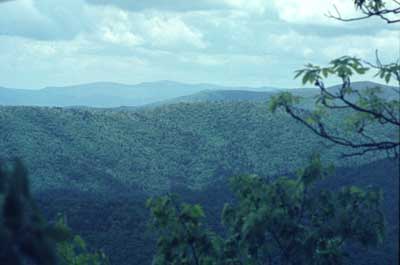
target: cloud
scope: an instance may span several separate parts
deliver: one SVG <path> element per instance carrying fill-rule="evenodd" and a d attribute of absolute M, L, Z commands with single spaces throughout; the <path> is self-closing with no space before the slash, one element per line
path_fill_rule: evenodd
<path fill-rule="evenodd" d="M 56 4 L 51 0 L 43 0 L 39 1 L 29 0 L 14 1 L 4 2 L 0 10 L 0 35 L 20 36 L 40 40 L 59 40 L 72 39 L 87 28 L 88 24 L 84 6 L 82 0 L 71 0 L 67 1 L 62 4 Z"/>
<path fill-rule="evenodd" d="M 399 52 L 400 50 L 400 36 L 398 31 L 394 30 L 383 30 L 375 35 L 355 36 L 341 37 L 337 38 L 335 43 L 327 43 L 323 46 L 321 50 L 324 56 L 328 58 L 333 58 L 341 56 L 344 54 L 354 56 L 372 61 L 375 59 L 374 55 L 374 51 L 377 50 L 380 54 L 382 59 L 389 62 L 394 60 L 392 59 L 400 56 Z"/>
<path fill-rule="evenodd" d="M 238 10 L 244 10 L 248 12 L 262 14 L 265 12 L 270 5 L 269 1 L 261 0 L 251 0 L 253 1 L 245 0 L 225 0 L 221 2 L 223 2 L 228 6 L 232 8 L 234 8 Z"/>
<path fill-rule="evenodd" d="M 158 49 L 174 51 L 182 50 L 203 49 L 207 47 L 207 44 L 203 37 L 202 32 L 195 27 L 185 22 L 183 17 L 176 14 L 166 13 L 155 11 L 144 13 L 136 13 L 110 7 L 104 8 L 97 8 L 92 11 L 93 20 L 96 21 L 96 28 L 93 29 L 92 35 L 96 35 L 101 41 L 123 46 L 129 46 L 133 47 L 138 46 L 146 47 L 154 49 Z"/>
<path fill-rule="evenodd" d="M 155 16 L 149 19 L 144 22 L 145 32 L 147 32 L 150 41 L 153 46 L 162 48 L 167 47 L 180 47 L 189 45 L 196 48 L 203 49 L 207 47 L 207 45 L 203 39 L 203 36 L 201 32 L 195 29 L 190 27 L 185 23 L 178 17 Z"/>
<path fill-rule="evenodd" d="M 194 1 L 182 0 L 156 0 L 136 1 L 116 0 L 112 1 L 104 0 L 86 0 L 89 4 L 100 5 L 111 5 L 127 10 L 136 12 L 150 9 L 172 11 L 178 11 L 183 12 L 188 11 L 203 10 L 220 9 L 228 6 L 226 4 L 224 1 L 208 0 L 198 0 Z"/>
<path fill-rule="evenodd" d="M 325 64 L 332 58 L 346 54 L 355 55 L 368 59 L 373 58 L 375 47 L 380 50 L 383 58 L 397 58 L 398 44 L 398 27 L 387 26 L 374 20 L 357 23 L 335 23 L 322 15 L 331 8 L 332 1 L 310 0 L 217 0 L 164 0 L 133 1 L 73 0 L 65 1 L 43 0 L 20 0 L 2 3 L 0 10 L 0 73 L 0 86 L 35 87 L 97 81 L 101 80 L 130 83 L 168 79 L 186 82 L 211 82 L 230 85 L 267 85 L 290 86 L 299 84 L 292 80 L 293 71 L 308 62 Z M 335 0 L 340 8 L 346 7 L 339 4 L 346 0 Z"/>
<path fill-rule="evenodd" d="M 273 0 L 273 3 L 278 14 L 280 18 L 284 21 L 292 23 L 309 24 L 331 24 L 336 22 L 326 16 L 329 11 L 333 11 L 335 6 L 340 10 L 344 16 L 352 16 L 357 14 L 354 8 L 354 4 L 352 1 L 344 0 L 330 0 L 326 1 L 316 0 L 309 0 L 305 1 L 295 0 Z"/>
<path fill-rule="evenodd" d="M 42 30 L 43 26 L 48 27 L 49 23 L 48 19 L 39 12 L 35 7 L 33 1 L 25 0 L 19 1 L 8 1 L 1 7 L 0 12 L 0 34 L 5 35 L 18 35 L 33 36 L 35 35 L 39 37 L 44 33 Z"/>
<path fill-rule="evenodd" d="M 96 12 L 94 18 L 93 16 L 93 21 L 97 21 L 97 25 L 93 30 L 94 33 L 98 35 L 101 40 L 108 43 L 116 45 L 128 46 L 132 47 L 134 46 L 138 46 L 144 43 L 143 38 L 135 30 L 129 16 L 126 12 L 114 9 L 109 10 L 108 9 L 104 10 L 100 10 L 103 12 Z"/>
<path fill-rule="evenodd" d="M 172 12 L 187 12 L 202 11 L 225 10 L 240 10 L 248 12 L 260 13 L 264 12 L 269 2 L 264 0 L 250 0 L 252 1 L 244 0 L 197 0 L 193 1 L 187 0 L 154 0 L 138 1 L 116 0 L 112 1 L 104 0 L 86 0 L 86 2 L 93 5 L 108 6 L 114 6 L 124 10 L 136 12 L 141 12 L 150 10 L 154 10 Z"/>

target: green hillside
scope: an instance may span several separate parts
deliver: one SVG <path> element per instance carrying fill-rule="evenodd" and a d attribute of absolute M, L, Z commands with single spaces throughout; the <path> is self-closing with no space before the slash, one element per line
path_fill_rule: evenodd
<path fill-rule="evenodd" d="M 53 221 L 60 212 L 65 213 L 72 229 L 83 236 L 93 247 L 104 250 L 111 260 L 111 264 L 124 265 L 139 264 L 150 265 L 156 244 L 154 235 L 147 225 L 148 219 L 148 211 L 145 207 L 145 202 L 148 196 L 137 190 L 124 190 L 119 187 L 110 186 L 109 191 L 101 193 L 58 189 L 49 190 L 36 194 L 40 205 L 49 219 Z M 323 185 L 332 189 L 336 189 L 345 185 L 357 185 L 362 187 L 375 186 L 384 189 L 384 213 L 388 225 L 386 231 L 387 236 L 383 245 L 376 249 L 370 249 L 351 253 L 355 265 L 398 264 L 398 256 L 399 214 L 398 210 L 399 196 L 399 164 L 394 161 L 386 160 L 375 162 L 361 167 L 347 168 L 338 170 L 336 175 L 326 180 Z M 181 196 L 182 200 L 191 203 L 199 203 L 204 206 L 207 216 L 207 226 L 211 227 L 216 231 L 223 231 L 220 221 L 220 217 L 224 204 L 233 200 L 233 196 L 225 180 L 220 180 L 195 191 L 182 187 L 176 187 L 173 191 Z"/>
<path fill-rule="evenodd" d="M 310 154 L 316 151 L 321 152 L 327 161 L 335 161 L 342 150 L 321 144 L 321 139 L 315 136 L 308 130 L 284 114 L 274 115 L 268 112 L 268 106 L 264 103 L 238 102 L 234 103 L 205 103 L 168 105 L 158 108 L 133 112 L 100 110 L 24 107 L 0 107 L 0 156 L 8 158 L 21 157 L 26 163 L 31 172 L 34 188 L 40 190 L 66 186 L 91 191 L 106 189 L 111 186 L 136 187 L 151 193 L 168 190 L 175 185 L 184 185 L 194 188 L 198 188 L 215 181 L 222 177 L 251 172 L 262 176 L 290 172 L 302 166 Z M 338 160 L 338 166 L 355 165 L 370 161 L 367 156 L 360 160 Z"/>
<path fill-rule="evenodd" d="M 347 150 L 327 145 L 303 126 L 283 113 L 271 114 L 266 103 L 243 101 L 230 102 L 207 102 L 174 104 L 131 111 L 119 109 L 25 107 L 0 107 L 0 158 L 21 157 L 26 163 L 29 170 L 34 191 L 47 217 L 52 220 L 61 212 L 65 213 L 73 230 L 82 235 L 92 246 L 105 251 L 110 257 L 113 264 L 129 265 L 133 260 L 139 264 L 150 264 L 155 247 L 154 236 L 147 228 L 148 211 L 143 205 L 148 196 L 172 191 L 182 195 L 185 201 L 200 203 L 206 207 L 209 225 L 220 231 L 220 213 L 224 203 L 233 199 L 226 184 L 227 177 L 251 172 L 266 177 L 292 173 L 303 166 L 313 151 L 321 152 L 324 160 L 349 169 L 341 171 L 324 185 L 334 188 L 347 184 L 366 186 L 371 185 L 381 187 L 385 192 L 385 215 L 389 223 L 388 238 L 383 247 L 366 256 L 355 254 L 362 264 L 383 259 L 390 264 L 395 260 L 398 225 L 398 212 L 392 211 L 398 203 L 398 191 L 393 184 L 398 182 L 397 163 L 376 161 L 380 158 L 373 154 L 360 158 L 338 159 L 339 155 Z M 388 132 L 382 127 L 372 128 L 373 134 L 396 136 L 396 132 Z M 333 127 L 339 124 L 344 114 L 339 112 L 329 118 Z"/>

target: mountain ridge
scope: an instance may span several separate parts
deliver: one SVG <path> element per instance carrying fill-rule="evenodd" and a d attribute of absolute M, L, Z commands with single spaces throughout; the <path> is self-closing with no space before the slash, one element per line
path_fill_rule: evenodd
<path fill-rule="evenodd" d="M 98 82 L 57 87 L 47 87 L 37 90 L 5 88 L 0 86 L 0 105 L 11 106 L 43 106 L 66 107 L 78 106 L 104 108 L 125 107 L 136 107 L 150 105 L 160 105 L 181 102 L 224 101 L 238 101 L 242 100 L 259 101 L 267 100 L 272 95 L 278 92 L 285 91 L 289 91 L 299 96 L 310 97 L 314 96 L 318 94 L 318 89 L 314 88 L 281 88 L 262 86 L 264 87 L 254 87 L 238 86 L 230 87 L 205 83 L 193 84 L 189 84 L 172 81 L 165 80 L 154 82 L 145 82 L 133 85 L 111 82 Z M 363 82 L 354 82 L 353 85 L 357 87 L 367 87 L 378 86 L 384 88 L 385 91 L 389 91 L 390 86 L 367 81 Z M 337 85 L 329 88 L 337 89 Z"/>

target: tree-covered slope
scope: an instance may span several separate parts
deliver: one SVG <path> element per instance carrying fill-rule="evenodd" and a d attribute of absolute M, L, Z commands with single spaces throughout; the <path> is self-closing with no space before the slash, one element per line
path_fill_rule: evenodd
<path fill-rule="evenodd" d="M 288 172 L 303 166 L 304 162 L 312 152 L 321 152 L 324 159 L 338 164 L 338 166 L 355 165 L 368 161 L 369 158 L 336 161 L 341 150 L 335 147 L 326 146 L 308 130 L 284 114 L 271 114 L 266 103 L 234 102 L 230 103 L 205 103 L 168 105 L 153 109 L 146 109 L 139 111 L 121 111 L 26 107 L 0 107 L 0 156 L 8 158 L 17 156 L 24 160 L 31 172 L 34 189 L 58 188 L 66 186 L 83 190 L 107 189 L 110 185 L 139 188 L 152 193 L 162 191 L 181 184 L 198 188 L 224 177 L 236 174 L 255 173 L 263 176 Z"/>
<path fill-rule="evenodd" d="M 125 191 L 118 187 L 110 186 L 106 193 L 64 190 L 49 190 L 38 193 L 39 203 L 48 218 L 53 219 L 61 212 L 66 214 L 69 224 L 73 230 L 80 234 L 95 248 L 104 250 L 110 258 L 112 264 L 126 265 L 135 264 L 151 264 L 152 257 L 155 251 L 156 244 L 154 235 L 147 225 L 149 212 L 145 207 L 147 195 L 138 191 Z M 325 180 L 323 184 L 323 188 L 336 189 L 345 185 L 355 185 L 366 188 L 371 185 L 384 189 L 384 204 L 383 208 L 387 224 L 386 235 L 383 245 L 376 249 L 369 249 L 351 253 L 354 265 L 393 264 L 398 264 L 398 240 L 399 214 L 398 210 L 399 196 L 399 177 L 398 162 L 387 160 L 383 160 L 359 167 L 338 169 L 335 175 Z M 226 180 L 221 180 L 194 191 L 185 187 L 175 187 L 173 192 L 179 194 L 182 200 L 189 203 L 200 203 L 204 208 L 207 216 L 206 225 L 216 231 L 222 232 L 221 213 L 225 203 L 234 201 L 234 199 Z"/>
<path fill-rule="evenodd" d="M 47 216 L 52 220 L 60 212 L 66 213 L 72 228 L 94 246 L 105 250 L 115 264 L 132 264 L 132 260 L 144 264 L 149 264 L 154 250 L 154 237 L 146 228 L 148 212 L 143 203 L 150 194 L 172 191 L 181 194 L 185 201 L 200 203 L 206 207 L 210 225 L 219 229 L 221 207 L 224 203 L 233 200 L 226 185 L 226 178 L 234 175 L 252 173 L 267 177 L 290 173 L 303 166 L 313 151 L 320 151 L 325 161 L 353 168 L 344 171 L 335 178 L 331 178 L 326 184 L 334 188 L 347 184 L 366 186 L 375 185 L 383 188 L 385 192 L 385 209 L 389 227 L 388 233 L 396 235 L 398 227 L 398 212 L 391 211 L 398 205 L 398 164 L 378 162 L 368 165 L 375 157 L 354 158 L 349 160 L 338 159 L 338 155 L 345 150 L 326 145 L 308 130 L 283 113 L 271 114 L 266 103 L 239 102 L 224 102 L 182 103 L 132 111 L 79 108 L 0 107 L 0 154 L 1 158 L 21 157 L 27 164 L 34 189 Z M 358 256 L 361 264 L 369 264 L 369 260 L 384 260 L 392 264 L 396 255 L 396 238 L 390 236 L 383 249 L 366 256 Z M 341 118 L 339 114 L 331 118 L 333 122 Z"/>
<path fill-rule="evenodd" d="M 151 106 L 157 106 L 169 104 L 185 103 L 208 102 L 217 102 L 221 101 L 230 102 L 242 101 L 263 102 L 267 101 L 272 95 L 276 94 L 277 90 L 273 91 L 256 91 L 234 90 L 205 90 L 197 93 L 185 96 L 175 98 L 151 104 Z"/>

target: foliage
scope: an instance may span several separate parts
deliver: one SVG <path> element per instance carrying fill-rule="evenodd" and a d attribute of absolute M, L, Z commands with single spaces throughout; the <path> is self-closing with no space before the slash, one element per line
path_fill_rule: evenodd
<path fill-rule="evenodd" d="M 315 98 L 316 111 L 310 114 L 299 111 L 287 95 L 285 95 L 286 100 L 282 100 L 282 95 L 275 96 L 270 103 L 273 111 L 282 108 L 292 117 L 307 127 L 313 132 L 335 144 L 356 149 L 356 151 L 345 156 L 363 155 L 369 152 L 384 151 L 390 156 L 399 157 L 400 139 L 399 131 L 400 125 L 400 61 L 387 64 L 383 64 L 376 50 L 376 63 L 367 62 L 355 57 L 345 56 L 332 60 L 326 68 L 311 64 L 306 65 L 304 69 L 296 71 L 295 78 L 301 77 L 303 85 L 309 83 L 319 88 L 321 94 Z M 400 23 L 400 3 L 396 0 L 391 1 L 377 0 L 354 0 L 356 11 L 362 12 L 364 16 L 347 19 L 342 18 L 339 11 L 335 6 L 337 15 L 328 14 L 333 18 L 343 21 L 351 21 L 377 17 L 389 23 Z M 392 79 L 398 85 L 392 88 L 397 97 L 391 99 L 385 98 L 380 87 L 374 87 L 362 90 L 356 89 L 350 81 L 355 74 L 364 76 L 371 68 L 375 70 L 375 76 L 381 79 L 388 84 Z M 326 122 L 321 117 L 321 113 L 326 113 L 326 110 L 345 111 L 347 115 L 345 123 L 347 129 L 356 137 L 350 137 L 344 133 L 329 129 Z M 398 132 L 390 137 L 374 137 L 368 129 L 373 123 L 382 126 L 389 130 Z M 324 79 L 337 77 L 342 83 L 336 91 L 325 88 Z"/>
<path fill-rule="evenodd" d="M 27 175 L 27 171 L 20 161 L 16 160 L 12 168 L 8 167 L 3 163 L 0 164 L 0 257 L 0 263 L 12 265 L 29 264 L 28 261 L 41 265 L 53 265 L 57 263 L 56 252 L 54 248 L 55 242 L 64 241 L 69 233 L 65 230 L 47 224 L 40 214 L 31 195 Z"/>
<path fill-rule="evenodd" d="M 253 172 L 260 176 L 273 176 L 293 172 L 304 164 L 311 150 L 321 150 L 324 161 L 335 161 L 341 166 L 356 168 L 371 161 L 371 157 L 355 158 L 348 160 L 336 160 L 342 149 L 323 146 L 319 139 L 284 114 L 273 115 L 269 113 L 266 104 L 245 102 L 217 103 L 177 104 L 131 112 L 105 110 L 16 107 L 0 107 L 0 154 L 4 157 L 21 156 L 28 165 L 35 194 L 48 220 L 55 220 L 59 212 L 65 213 L 72 230 L 78 233 L 95 249 L 102 249 L 110 258 L 112 264 L 130 264 L 129 260 L 148 265 L 154 252 L 154 239 L 151 233 L 145 229 L 148 216 L 144 203 L 148 195 L 172 190 L 182 194 L 185 201 L 203 205 L 208 217 L 204 222 L 221 232 L 218 225 L 223 203 L 231 200 L 231 196 L 224 183 L 225 177 Z M 393 241 L 386 244 L 387 248 L 370 255 L 360 255 L 357 259 L 387 259 L 388 263 L 393 263 L 393 254 L 394 245 Z M 361 182 L 370 170 L 360 170 L 347 177 L 337 176 L 332 182 L 342 178 L 351 180 L 350 184 Z M 363 186 L 378 183 L 387 177 L 386 168 L 382 170 Z M 332 125 L 338 124 L 342 116 L 332 115 Z M 394 187 L 385 183 L 380 185 L 387 191 Z M 378 128 L 373 134 L 380 135 L 385 134 Z M 395 205 L 389 195 L 388 205 Z M 394 216 L 394 212 L 388 211 L 385 216 Z M 210 191 L 216 186 L 221 190 Z M 394 227 L 395 221 L 390 226 Z"/>
<path fill-rule="evenodd" d="M 60 219 L 55 225 L 48 225 L 42 216 L 31 194 L 28 179 L 28 174 L 26 169 L 20 160 L 16 160 L 12 166 L 5 163 L 0 163 L 0 204 L 1 208 L 0 225 L 0 264 L 17 265 L 29 264 L 46 265 L 104 265 L 108 264 L 105 256 L 102 252 L 92 253 L 88 251 L 85 243 L 81 237 L 77 236 L 72 237 L 70 230 L 66 225 L 65 219 Z"/>
<path fill-rule="evenodd" d="M 68 240 L 61 242 L 57 245 L 57 254 L 60 261 L 60 265 L 109 265 L 108 259 L 103 252 L 90 252 L 85 242 L 79 235 L 75 235 Z M 64 229 L 68 229 L 65 217 L 59 219 L 56 226 Z"/>
<path fill-rule="evenodd" d="M 262 178 L 252 175 L 232 178 L 231 186 L 238 200 L 234 205 L 226 204 L 222 214 L 222 220 L 227 230 L 226 236 L 218 236 L 200 225 L 204 214 L 199 205 L 177 204 L 171 195 L 150 200 L 148 204 L 152 214 L 152 222 L 160 234 L 157 246 L 157 252 L 154 259 L 155 264 L 322 264 L 344 264 L 346 246 L 351 242 L 357 242 L 364 246 L 375 246 L 384 240 L 384 218 L 380 210 L 381 192 L 372 188 L 365 190 L 355 187 L 345 187 L 337 191 L 328 190 L 317 188 L 316 183 L 327 176 L 330 170 L 322 167 L 320 158 L 315 156 L 308 167 L 300 171 L 297 179 L 281 178 L 269 182 Z"/>
<path fill-rule="evenodd" d="M 201 218 L 204 217 L 204 213 L 200 205 L 194 205 L 184 204 L 178 205 L 172 195 L 148 200 L 147 205 L 151 210 L 153 217 L 153 225 L 157 230 L 159 227 L 160 236 L 157 242 L 157 253 L 154 259 L 154 265 L 175 264 L 212 264 L 215 253 L 216 243 L 213 235 L 204 229 L 200 221 Z"/>
<path fill-rule="evenodd" d="M 324 67 L 308 64 L 305 69 L 298 70 L 295 77 L 302 77 L 302 84 L 314 84 L 321 90 L 315 101 L 315 110 L 311 112 L 306 112 L 298 108 L 289 95 L 283 94 L 273 97 L 269 105 L 273 112 L 280 108 L 307 127 L 316 134 L 336 144 L 357 150 L 344 156 L 360 155 L 375 151 L 385 151 L 391 156 L 397 157 L 399 153 L 400 102 L 399 100 L 400 86 L 392 88 L 397 96 L 391 98 L 385 97 L 385 92 L 379 87 L 371 87 L 358 89 L 352 85 L 350 78 L 356 74 L 363 75 L 370 70 L 367 64 L 358 58 L 343 56 L 330 62 L 328 66 Z M 376 75 L 388 83 L 393 78 L 400 82 L 400 66 L 397 64 L 378 67 Z M 343 124 L 337 124 L 334 128 L 330 128 L 326 116 L 337 113 L 343 113 Z M 339 78 L 343 84 L 335 90 L 326 88 L 323 79 L 332 78 Z M 375 126 L 379 126 L 388 131 L 398 132 L 390 135 L 374 135 L 370 129 Z"/>
<path fill-rule="evenodd" d="M 151 233 L 144 228 L 149 214 L 143 206 L 149 192 L 158 192 L 163 183 L 171 183 L 170 188 L 183 196 L 184 201 L 203 205 L 208 218 L 203 221 L 220 234 L 219 217 L 224 203 L 232 200 L 230 193 L 225 187 L 223 177 L 253 172 L 261 176 L 274 176 L 279 173 L 293 172 L 295 168 L 301 166 L 310 149 L 322 147 L 317 138 L 285 115 L 270 115 L 265 104 L 238 103 L 207 103 L 171 105 L 132 113 L 125 112 L 59 109 L 55 108 L 1 108 L 1 155 L 21 155 L 28 162 L 31 179 L 36 188 L 34 193 L 47 220 L 55 220 L 59 212 L 66 213 L 69 226 L 95 248 L 104 250 L 112 264 L 129 264 L 131 259 L 140 264 L 149 264 L 154 251 L 154 241 Z M 349 162 L 337 161 L 343 165 L 351 167 L 333 178 L 328 178 L 331 184 L 323 184 L 328 189 L 336 189 L 342 184 L 367 186 L 372 184 L 383 188 L 385 192 L 385 216 L 390 218 L 389 240 L 382 249 L 370 253 L 356 256 L 357 264 L 370 264 L 381 260 L 386 264 L 393 264 L 396 256 L 397 216 L 398 194 L 392 181 L 398 178 L 397 167 L 379 163 L 358 168 L 360 164 L 369 161 L 357 158 Z M 324 161 L 336 161 L 334 151 L 323 148 Z M 333 124 L 338 123 L 339 117 L 334 119 Z"/>
<path fill-rule="evenodd" d="M 146 229 L 149 213 L 145 206 L 146 199 L 149 195 L 138 190 L 130 190 L 122 191 L 111 186 L 107 192 L 99 192 L 55 190 L 50 190 L 36 194 L 37 202 L 48 220 L 56 220 L 59 212 L 65 213 L 68 217 L 68 224 L 72 230 L 82 236 L 89 245 L 96 249 L 101 249 L 110 259 L 111 264 L 125 265 L 136 264 L 150 264 L 156 248 L 156 238 L 152 230 Z M 317 183 L 317 186 L 329 190 L 339 190 L 342 186 L 355 185 L 367 190 L 371 185 L 381 188 L 384 192 L 384 203 L 382 208 L 387 222 L 385 241 L 379 248 L 369 249 L 367 253 L 361 248 L 348 249 L 353 265 L 398 264 L 398 237 L 399 233 L 398 226 L 399 214 L 398 210 L 399 196 L 399 166 L 397 161 L 385 160 L 368 164 L 361 167 L 343 168 L 336 169 L 335 175 Z M 183 186 L 179 189 L 175 188 L 173 192 L 179 195 L 182 201 L 192 204 L 200 204 L 206 216 L 202 221 L 202 225 L 223 236 L 225 231 L 220 221 L 220 216 L 226 202 L 236 201 L 225 180 L 219 180 L 198 190 L 193 190 Z"/>
<path fill-rule="evenodd" d="M 347 149 L 322 146 L 320 139 L 285 114 L 271 115 L 265 103 L 236 102 L 232 103 L 204 103 L 168 105 L 153 109 L 130 112 L 107 110 L 93 110 L 21 107 L 0 107 L 0 143 L 0 157 L 21 157 L 31 170 L 33 190 L 44 191 L 51 189 L 69 189 L 93 192 L 107 192 L 112 185 L 114 189 L 124 190 L 132 188 L 154 193 L 164 192 L 178 185 L 183 185 L 198 189 L 218 179 L 251 172 L 261 176 L 282 174 L 293 171 L 306 163 L 306 157 L 313 151 L 321 151 L 324 161 L 334 161 Z M 337 161 L 337 166 L 352 166 L 366 163 L 377 158 L 371 156 L 361 158 Z M 383 135 L 395 132 L 376 126 L 371 129 L 373 135 Z M 341 121 L 343 115 L 332 115 L 330 122 L 333 127 Z"/>

